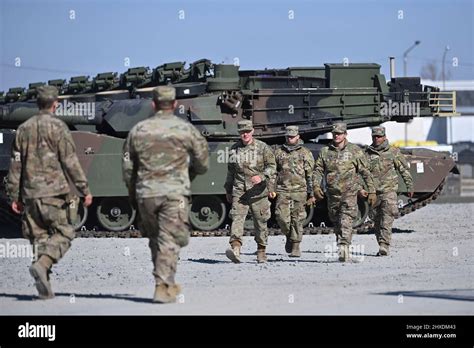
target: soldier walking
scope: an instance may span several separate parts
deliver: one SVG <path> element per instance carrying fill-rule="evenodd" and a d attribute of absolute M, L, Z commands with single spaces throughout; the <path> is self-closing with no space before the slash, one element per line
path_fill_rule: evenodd
<path fill-rule="evenodd" d="M 375 205 L 376 198 L 375 189 L 371 173 L 368 169 L 364 152 L 356 145 L 351 143 L 346 139 L 347 135 L 347 125 L 342 122 L 338 122 L 333 125 L 332 132 L 333 138 L 332 142 L 321 150 L 315 162 L 313 180 L 315 197 L 316 201 L 324 199 L 324 194 L 322 187 L 324 177 L 325 183 L 329 216 L 334 225 L 338 247 L 338 255 L 339 261 L 344 262 L 349 259 L 349 248 L 352 238 L 352 226 L 354 218 L 357 216 L 357 194 L 359 187 L 359 174 L 367 185 L 368 201 L 371 206 Z"/>
<path fill-rule="evenodd" d="M 300 245 L 303 235 L 303 222 L 306 216 L 306 212 L 305 207 L 306 203 L 313 204 L 315 200 L 313 190 L 312 178 L 314 163 L 314 158 L 310 150 L 302 146 L 303 142 L 300 138 L 298 126 L 286 126 L 286 143 L 277 148 L 275 152 L 275 156 L 277 168 L 276 188 L 277 196 L 275 215 L 282 232 L 286 237 L 285 251 L 290 254 L 289 257 L 301 257 Z"/>
<path fill-rule="evenodd" d="M 257 244 L 257 263 L 267 262 L 266 249 L 268 234 L 267 222 L 271 216 L 270 205 L 268 198 L 275 198 L 275 183 L 276 167 L 274 154 L 269 146 L 260 140 L 253 138 L 254 130 L 252 122 L 248 120 L 238 121 L 238 129 L 241 139 L 231 147 L 225 186 L 227 199 L 232 205 L 230 214 L 232 219 L 230 243 L 232 248 L 226 251 L 226 256 L 235 263 L 240 263 L 240 252 L 244 230 L 245 220 L 250 208 L 253 219 L 255 230 L 255 240 Z"/>
<path fill-rule="evenodd" d="M 398 177 L 397 172 L 400 174 L 406 186 L 409 198 L 413 196 L 413 182 L 406 159 L 399 149 L 390 145 L 387 139 L 385 128 L 381 126 L 372 127 L 372 144 L 368 146 L 365 151 L 367 157 L 369 169 L 373 176 L 377 197 L 377 201 L 373 209 L 372 213 L 375 223 L 375 229 L 376 239 L 379 245 L 378 256 L 385 256 L 389 254 L 389 250 L 392 234 L 392 225 L 395 217 L 398 216 L 397 196 L 398 186 Z M 366 195 L 366 191 L 364 189 L 361 194 Z"/>
<path fill-rule="evenodd" d="M 75 235 L 75 231 L 71 217 L 77 213 L 78 198 L 71 193 L 68 180 L 74 185 L 78 192 L 84 196 L 84 206 L 88 207 L 92 203 L 92 199 L 86 178 L 78 160 L 75 150 L 75 146 L 70 132 L 65 123 L 54 115 L 57 106 L 58 90 L 52 86 L 42 86 L 37 89 L 37 104 L 40 112 L 26 121 L 18 127 L 12 149 L 11 163 L 7 181 L 7 191 L 12 202 L 11 206 L 13 211 L 18 214 L 24 212 L 22 219 L 22 235 L 29 240 L 33 247 L 37 261 L 32 264 L 29 270 L 34 280 L 40 299 L 49 299 L 54 297 L 49 277 L 52 265 L 58 262 L 67 252 Z"/>
<path fill-rule="evenodd" d="M 156 112 L 152 117 L 140 122 L 132 128 L 124 145 L 123 154 L 123 175 L 132 203 L 137 206 L 140 220 L 140 228 L 143 234 L 148 237 L 156 284 L 153 303 L 167 303 L 174 302 L 181 289 L 175 281 L 175 277 L 180 249 L 189 243 L 190 231 L 188 216 L 191 189 L 190 176 L 206 173 L 209 163 L 209 158 L 207 141 L 193 125 L 177 117 L 173 113 L 177 105 L 175 88 L 170 86 L 159 86 L 153 90 L 153 105 Z"/>

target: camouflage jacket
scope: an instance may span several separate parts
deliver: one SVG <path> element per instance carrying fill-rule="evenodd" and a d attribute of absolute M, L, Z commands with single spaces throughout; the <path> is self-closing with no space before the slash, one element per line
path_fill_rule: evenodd
<path fill-rule="evenodd" d="M 209 163 L 208 145 L 206 140 L 194 126 L 170 113 L 164 113 L 160 111 L 153 116 L 136 124 L 129 133 L 123 148 L 123 157 L 122 161 L 123 177 L 132 198 L 143 198 L 178 194 L 187 196 L 191 195 L 191 177 L 196 174 L 202 174 L 207 171 Z"/>
<path fill-rule="evenodd" d="M 277 177 L 276 182 L 277 188 L 277 192 L 307 192 L 309 196 L 313 196 L 313 191 L 312 176 L 314 164 L 314 158 L 310 150 L 302 146 L 302 140 L 300 143 L 294 146 L 284 144 L 278 147 L 275 151 L 275 156 L 277 168 Z"/>
<path fill-rule="evenodd" d="M 408 192 L 413 192 L 413 181 L 410 173 L 408 164 L 404 156 L 399 149 L 389 145 L 388 141 L 385 141 L 381 146 L 377 147 L 371 145 L 366 147 L 365 153 L 367 157 L 369 169 L 373 175 L 376 191 L 380 193 L 393 192 L 397 192 L 398 188 L 398 178 L 397 171 L 400 173 L 407 187 Z"/>
<path fill-rule="evenodd" d="M 357 192 L 360 187 L 359 175 L 363 178 L 369 193 L 376 193 L 372 176 L 368 169 L 365 155 L 361 148 L 356 145 L 351 143 L 346 140 L 344 147 L 340 150 L 332 144 L 323 148 L 316 159 L 315 164 L 313 178 L 314 185 L 321 185 L 323 177 L 325 178 L 327 189 L 329 195 L 340 195 L 345 192 Z"/>
<path fill-rule="evenodd" d="M 237 141 L 231 148 L 228 160 L 228 170 L 226 180 L 224 186 L 226 193 L 233 193 L 242 194 L 250 190 L 252 196 L 262 196 L 269 191 L 275 192 L 275 185 L 276 167 L 275 158 L 273 152 L 269 146 L 263 142 L 254 138 L 251 144 L 244 145 L 241 140 Z M 261 184 L 253 185 L 251 181 L 251 176 L 259 175 L 262 179 Z"/>
<path fill-rule="evenodd" d="M 75 146 L 70 132 L 65 123 L 50 113 L 41 110 L 40 113 L 32 117 L 18 127 L 12 147 L 11 163 L 7 181 L 7 190 L 11 200 L 22 201 L 28 199 L 51 197 L 70 193 L 69 180 L 83 196 L 90 193 L 87 181 L 75 151 Z"/>

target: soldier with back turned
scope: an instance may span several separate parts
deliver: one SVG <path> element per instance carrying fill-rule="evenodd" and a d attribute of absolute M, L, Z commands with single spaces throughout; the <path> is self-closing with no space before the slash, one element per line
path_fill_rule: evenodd
<path fill-rule="evenodd" d="M 34 249 L 37 260 L 32 265 L 29 270 L 34 279 L 40 299 L 49 299 L 54 297 L 49 277 L 52 265 L 57 263 L 68 251 L 75 236 L 72 216 L 77 214 L 78 198 L 71 192 L 69 181 L 84 198 L 84 206 L 90 206 L 92 199 L 86 178 L 78 160 L 75 150 L 75 146 L 70 132 L 65 123 L 54 115 L 57 106 L 58 90 L 52 86 L 43 86 L 38 88 L 37 94 L 38 114 L 32 117 L 18 127 L 12 149 L 11 163 L 7 181 L 7 190 L 12 203 L 12 210 L 16 213 L 24 212 L 22 219 L 22 231 L 25 238 L 29 239 Z"/>
<path fill-rule="evenodd" d="M 154 266 L 153 274 L 156 282 L 153 303 L 174 303 L 182 288 L 175 282 L 175 277 L 180 250 L 189 243 L 190 231 L 188 216 L 191 191 L 191 176 L 206 173 L 209 163 L 209 158 L 207 141 L 192 124 L 181 119 L 173 114 L 177 105 L 175 88 L 170 86 L 159 86 L 153 90 L 153 106 L 156 112 L 153 116 L 135 125 L 130 132 L 123 148 L 123 176 L 132 202 L 138 209 L 141 231 L 149 240 L 152 262 Z"/>

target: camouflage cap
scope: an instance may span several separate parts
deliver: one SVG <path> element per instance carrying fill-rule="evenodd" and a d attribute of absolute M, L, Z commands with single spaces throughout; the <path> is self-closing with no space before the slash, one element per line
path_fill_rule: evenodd
<path fill-rule="evenodd" d="M 332 129 L 332 133 L 345 133 L 347 131 L 347 127 L 346 123 L 342 122 L 336 122 L 335 124 L 334 122 Z"/>
<path fill-rule="evenodd" d="M 286 136 L 297 136 L 299 133 L 299 127 L 297 126 L 287 126 L 286 129 Z"/>
<path fill-rule="evenodd" d="M 54 101 L 58 99 L 58 90 L 55 86 L 45 85 L 46 86 L 41 86 L 37 88 L 37 99 L 39 99 L 43 101 Z"/>
<path fill-rule="evenodd" d="M 153 100 L 161 102 L 162 101 L 174 101 L 176 98 L 176 91 L 174 87 L 170 86 L 158 86 L 157 88 L 153 89 Z"/>
<path fill-rule="evenodd" d="M 253 126 L 252 121 L 248 120 L 241 120 L 243 121 L 239 121 L 237 125 L 238 126 L 238 130 L 239 132 L 243 132 L 252 131 L 253 130 Z"/>
<path fill-rule="evenodd" d="M 385 131 L 385 127 L 381 126 L 377 126 L 372 128 L 372 136 L 384 136 L 386 135 Z"/>

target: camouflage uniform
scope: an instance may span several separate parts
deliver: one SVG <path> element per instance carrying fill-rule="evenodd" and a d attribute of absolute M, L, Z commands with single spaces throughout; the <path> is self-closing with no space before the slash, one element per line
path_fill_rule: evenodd
<path fill-rule="evenodd" d="M 367 167 L 366 159 L 363 151 L 356 145 L 345 140 L 344 148 L 340 149 L 331 144 L 321 150 L 315 162 L 313 181 L 314 185 L 321 185 L 324 177 L 327 189 L 326 193 L 327 199 L 329 216 L 335 227 L 335 231 L 338 244 L 347 246 L 351 244 L 352 234 L 352 224 L 354 219 L 357 215 L 357 194 L 359 187 L 358 175 L 361 175 L 367 186 L 367 190 L 370 194 L 375 192 L 372 176 Z M 346 125 L 343 123 L 336 123 L 333 128 L 333 132 L 346 132 Z"/>
<path fill-rule="evenodd" d="M 407 187 L 408 192 L 413 192 L 413 181 L 410 173 L 408 164 L 405 158 L 398 148 L 390 146 L 387 140 L 379 146 L 371 145 L 366 148 L 366 152 L 370 172 L 372 173 L 377 194 L 377 202 L 371 213 L 375 222 L 375 231 L 378 244 L 388 247 L 390 245 L 392 232 L 392 225 L 395 217 L 398 216 L 397 196 L 398 186 L 398 180 L 397 171 L 400 173 Z M 372 128 L 372 135 L 385 136 L 385 128 L 380 126 Z"/>
<path fill-rule="evenodd" d="M 193 125 L 175 116 L 172 111 L 159 111 L 150 118 L 139 123 L 133 127 L 128 136 L 123 149 L 123 176 L 132 200 L 137 202 L 141 230 L 149 239 L 155 278 L 157 287 L 162 285 L 169 289 L 175 287 L 175 275 L 180 249 L 189 243 L 190 229 L 188 218 L 189 204 L 191 192 L 190 175 L 206 173 L 209 163 L 207 142 Z M 164 102 L 173 102 L 175 98 L 175 88 L 161 85 L 152 92 L 155 103 Z"/>
<path fill-rule="evenodd" d="M 68 208 L 71 197 L 68 179 L 83 196 L 89 195 L 88 183 L 77 157 L 74 143 L 69 130 L 64 122 L 45 110 L 40 110 L 39 114 L 32 117 L 18 127 L 12 149 L 11 163 L 8 177 L 7 190 L 12 201 L 24 202 L 25 210 L 22 220 L 22 231 L 25 238 L 29 239 L 37 252 L 37 257 L 45 255 L 52 259 L 55 264 L 62 258 L 69 248 L 75 235 L 74 227 L 68 219 Z M 38 87 L 38 98 L 44 98 L 57 99 L 57 89 L 50 86 Z M 71 205 L 71 209 L 78 208 Z"/>
<path fill-rule="evenodd" d="M 7 191 L 11 201 L 24 204 L 24 213 L 22 219 L 22 228 L 23 236 L 29 240 L 33 247 L 37 260 L 30 266 L 29 271 L 34 278 L 40 299 L 48 299 L 54 297 L 49 278 L 50 270 L 53 264 L 58 262 L 69 249 L 75 234 L 71 216 L 77 214 L 78 197 L 70 193 L 69 181 L 73 184 L 78 191 L 85 196 L 90 194 L 86 178 L 78 160 L 75 150 L 75 145 L 66 124 L 49 111 L 58 98 L 58 92 L 56 88 L 51 86 L 42 86 L 37 89 L 37 103 L 41 111 L 19 126 L 12 147 L 11 162 L 7 180 Z M 16 209 L 22 209 L 17 204 Z"/>
<path fill-rule="evenodd" d="M 276 149 L 275 154 L 277 169 L 276 189 L 277 195 L 277 199 L 275 213 L 277 221 L 283 234 L 292 242 L 298 243 L 302 241 L 303 233 L 303 222 L 306 216 L 305 206 L 308 197 L 312 197 L 313 193 L 312 176 L 314 163 L 314 159 L 311 151 L 301 145 L 304 143 L 300 140 L 297 145 L 284 144 Z M 287 126 L 287 136 L 298 136 L 298 130 L 297 126 Z"/>
<path fill-rule="evenodd" d="M 258 245 L 267 246 L 268 233 L 267 222 L 271 218 L 270 202 L 267 197 L 269 192 L 274 192 L 275 177 L 276 171 L 275 157 L 270 147 L 260 140 L 254 139 L 251 143 L 246 145 L 240 140 L 231 147 L 226 180 L 224 186 L 227 194 L 232 194 L 232 208 L 230 213 L 232 220 L 230 243 L 237 240 L 241 245 L 244 229 L 244 223 L 250 208 L 253 218 L 255 230 L 255 240 Z M 253 129 L 251 121 L 239 121 L 238 126 L 240 131 L 247 129 Z M 251 181 L 251 176 L 259 175 L 263 181 L 255 186 Z"/>

